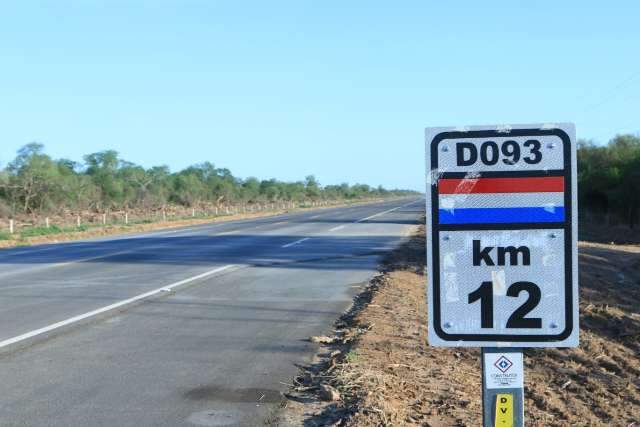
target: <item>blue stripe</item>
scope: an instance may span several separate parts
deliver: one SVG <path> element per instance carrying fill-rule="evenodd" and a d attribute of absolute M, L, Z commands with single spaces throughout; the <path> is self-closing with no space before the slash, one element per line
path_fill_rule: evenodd
<path fill-rule="evenodd" d="M 564 221 L 565 215 L 564 207 L 556 207 L 552 210 L 548 208 L 538 207 L 518 207 L 514 208 L 471 208 L 439 209 L 439 224 L 466 224 L 489 223 L 518 223 L 541 222 L 560 222 Z"/>

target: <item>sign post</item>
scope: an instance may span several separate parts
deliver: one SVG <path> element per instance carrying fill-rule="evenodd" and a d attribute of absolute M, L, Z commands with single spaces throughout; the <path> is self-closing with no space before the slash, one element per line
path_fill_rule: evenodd
<path fill-rule="evenodd" d="M 427 189 L 426 193 L 429 321 L 429 341 L 430 345 L 447 347 L 470 346 L 482 347 L 483 395 L 483 426 L 522 426 L 524 418 L 523 367 L 522 347 L 575 347 L 578 343 L 576 160 L 575 127 L 571 124 L 548 124 L 451 128 L 426 128 Z"/>
<path fill-rule="evenodd" d="M 524 377 L 522 349 L 514 349 L 502 350 L 498 348 L 482 348 L 482 358 L 481 362 L 482 372 L 483 426 L 520 427 L 524 426 L 524 390 L 523 383 Z"/>

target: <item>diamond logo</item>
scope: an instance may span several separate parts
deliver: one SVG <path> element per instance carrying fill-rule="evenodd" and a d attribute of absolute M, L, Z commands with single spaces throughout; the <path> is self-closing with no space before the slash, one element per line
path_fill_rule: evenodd
<path fill-rule="evenodd" d="M 501 356 L 494 364 L 495 367 L 499 369 L 502 373 L 505 373 L 510 369 L 513 364 L 509 359 L 504 356 Z"/>

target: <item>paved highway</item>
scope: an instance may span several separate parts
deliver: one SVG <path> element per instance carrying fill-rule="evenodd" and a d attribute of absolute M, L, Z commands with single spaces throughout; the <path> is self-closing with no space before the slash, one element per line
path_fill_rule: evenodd
<path fill-rule="evenodd" d="M 0 426 L 243 426 L 260 425 L 279 404 L 280 394 L 297 371 L 296 364 L 309 362 L 315 347 L 304 339 L 329 331 L 333 321 L 348 307 L 359 286 L 375 273 L 380 257 L 399 243 L 423 213 L 423 200 L 406 200 L 293 213 L 270 217 L 188 227 L 134 235 L 0 251 Z"/>

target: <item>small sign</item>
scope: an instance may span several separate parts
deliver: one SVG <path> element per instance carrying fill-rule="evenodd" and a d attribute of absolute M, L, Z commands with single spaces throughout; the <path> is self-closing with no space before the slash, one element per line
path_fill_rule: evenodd
<path fill-rule="evenodd" d="M 571 124 L 472 127 L 466 128 L 428 128 L 426 134 L 427 190 L 426 195 L 429 298 L 429 343 L 436 346 L 525 347 L 573 347 L 578 345 L 578 328 L 576 154 L 575 127 Z"/>
<path fill-rule="evenodd" d="M 484 364 L 484 368 L 485 384 L 487 389 L 523 388 L 523 359 L 522 352 L 506 352 L 504 353 L 485 353 Z"/>
<path fill-rule="evenodd" d="M 514 423 L 515 413 L 514 415 L 513 395 L 509 394 L 498 394 L 496 398 L 495 427 L 513 427 Z"/>

